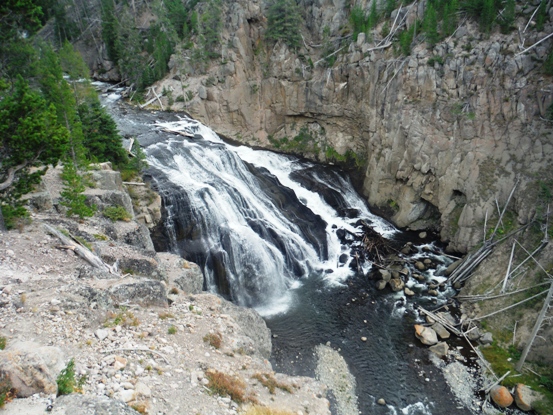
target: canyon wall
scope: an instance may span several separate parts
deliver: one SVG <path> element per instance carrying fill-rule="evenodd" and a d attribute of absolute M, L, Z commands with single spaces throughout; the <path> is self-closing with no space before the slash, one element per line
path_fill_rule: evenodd
<path fill-rule="evenodd" d="M 535 31 L 482 34 L 475 23 L 465 19 L 452 37 L 429 49 L 420 35 L 409 56 L 400 55 L 396 44 L 381 43 L 384 22 L 371 33 L 372 42 L 363 33 L 353 42 L 336 43 L 336 60 L 330 68 L 323 58 L 324 31 L 337 38 L 348 23 L 344 0 L 301 1 L 307 31 L 302 31 L 304 44 L 299 51 L 292 51 L 284 43 L 268 44 L 263 37 L 267 4 L 259 1 L 243 0 L 224 5 L 221 57 L 203 73 L 197 72 L 186 50 L 175 54 L 170 63 L 170 74 L 156 85 L 158 93 L 171 90 L 174 97 L 189 92 L 190 101 L 172 103 L 172 109 L 183 109 L 227 137 L 252 145 L 299 153 L 319 161 L 331 161 L 332 156 L 350 154 L 363 161 L 363 192 L 370 204 L 386 214 L 399 226 L 414 229 L 435 228 L 451 250 L 465 252 L 482 240 L 484 220 L 497 217 L 496 201 L 503 205 L 516 180 L 520 178 L 511 207 L 522 225 L 535 214 L 537 179 L 547 179 L 553 155 L 552 123 L 544 118 L 553 98 L 551 78 L 543 75 L 541 68 L 553 41 L 549 39 L 524 54 L 522 49 L 540 40 L 553 30 L 552 23 L 546 23 L 543 33 Z M 388 27 L 403 20 L 408 27 L 422 18 L 425 2 L 407 6 L 393 12 Z M 519 17 L 519 25 L 527 24 L 532 8 Z M 291 138 L 299 136 L 305 142 L 300 146 Z"/>

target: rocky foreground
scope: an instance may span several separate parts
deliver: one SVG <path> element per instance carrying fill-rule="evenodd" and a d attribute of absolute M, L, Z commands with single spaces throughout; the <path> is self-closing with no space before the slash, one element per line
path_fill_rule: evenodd
<path fill-rule="evenodd" d="M 240 308 L 215 295 L 202 293 L 203 276 L 198 266 L 169 253 L 156 253 L 144 223 L 151 222 L 155 212 L 142 207 L 151 204 L 151 197 L 146 203 L 138 197 L 130 198 L 117 174 L 105 166 L 92 174 L 97 186 L 87 194 L 100 208 L 116 204 L 133 208 L 143 223 L 134 220 L 113 222 L 99 214 L 85 221 L 67 220 L 57 202 L 60 188 L 56 170 L 49 172 L 42 191 L 30 196 L 30 204 L 37 209 L 32 215 L 32 223 L 13 231 L 0 233 L 0 335 L 7 345 L 0 353 L 0 369 L 5 374 L 1 381 L 4 392 L 11 388 L 2 414 L 88 414 L 196 414 L 215 415 L 244 413 L 253 406 L 264 406 L 297 414 L 330 414 L 324 385 L 310 378 L 287 376 L 273 372 L 268 361 L 271 351 L 270 332 L 259 315 L 252 310 Z M 77 246 L 86 246 L 112 268 L 111 272 L 92 267 L 74 252 Z M 62 373 L 62 379 L 74 361 L 75 384 L 70 387 L 77 393 L 56 397 L 60 390 L 56 381 Z M 74 245 L 66 245 L 46 230 L 46 224 L 74 237 Z"/>

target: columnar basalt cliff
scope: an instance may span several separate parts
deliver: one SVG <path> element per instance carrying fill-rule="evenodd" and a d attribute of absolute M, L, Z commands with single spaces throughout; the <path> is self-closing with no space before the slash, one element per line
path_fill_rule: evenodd
<path fill-rule="evenodd" d="M 398 55 L 395 45 L 378 44 L 382 37 L 383 23 L 373 32 L 373 42 L 367 42 L 364 33 L 341 49 L 333 66 L 324 65 L 322 29 L 337 36 L 347 23 L 344 1 L 309 1 L 303 2 L 307 29 L 302 47 L 296 53 L 280 42 L 270 46 L 263 38 L 265 4 L 257 1 L 239 1 L 226 5 L 221 58 L 200 74 L 184 51 L 172 57 L 170 74 L 156 86 L 159 93 L 164 88 L 178 95 L 185 83 L 193 98 L 185 104 L 177 102 L 172 108 L 183 108 L 224 135 L 242 142 L 301 153 L 318 160 L 331 161 L 335 155 L 353 154 L 363 163 L 363 191 L 371 205 L 384 209 L 398 226 L 415 229 L 436 228 L 452 250 L 464 252 L 482 240 L 484 217 L 497 215 L 496 201 L 504 203 L 519 174 L 521 180 L 512 206 L 521 224 L 527 222 L 535 213 L 533 192 L 537 178 L 546 176 L 553 154 L 551 121 L 545 120 L 546 110 L 552 101 L 551 78 L 542 74 L 541 67 L 553 40 L 546 41 L 526 53 L 520 53 L 522 48 L 533 44 L 550 33 L 553 25 L 546 25 L 543 32 L 528 30 L 524 33 L 482 35 L 471 20 L 464 21 L 453 35 L 430 50 L 423 41 L 415 45 L 410 56 Z M 405 19 L 407 27 L 421 20 L 425 2 L 406 6 L 392 13 L 390 21 Z M 292 137 L 300 144 L 294 147 Z"/>

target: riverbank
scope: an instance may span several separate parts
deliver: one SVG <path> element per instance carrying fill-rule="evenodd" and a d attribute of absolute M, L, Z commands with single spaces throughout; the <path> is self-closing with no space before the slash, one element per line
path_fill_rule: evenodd
<path fill-rule="evenodd" d="M 5 343 L 5 350 L 0 353 L 0 365 L 18 391 L 17 398 L 8 393 L 8 401 L 0 413 L 13 414 L 41 414 L 52 404 L 52 413 L 65 414 L 77 408 L 109 408 L 115 414 L 145 413 L 230 414 L 245 413 L 252 404 L 295 413 L 330 414 L 324 386 L 312 378 L 287 376 L 273 372 L 268 359 L 271 350 L 270 333 L 263 321 L 254 311 L 237 307 L 214 294 L 200 293 L 203 277 L 197 266 L 171 254 L 153 252 L 147 229 L 135 220 L 114 222 L 98 215 L 84 221 L 71 220 L 57 212 L 56 170 L 49 172 L 54 180 L 45 184 L 41 192 L 42 200 L 51 200 L 30 215 L 32 222 L 12 231 L 2 233 L 0 240 L 0 270 L 1 280 L 0 335 Z M 70 361 L 74 362 L 75 389 L 83 393 L 55 399 L 57 378 Z M 115 274 L 94 269 L 74 253 L 80 242 L 110 265 L 116 265 Z M 75 236 L 74 246 L 68 246 L 46 231 L 45 223 Z M 106 201 L 115 190 L 102 189 L 103 180 L 97 180 L 94 197 Z M 112 178 L 118 174 L 108 170 L 100 176 Z"/>

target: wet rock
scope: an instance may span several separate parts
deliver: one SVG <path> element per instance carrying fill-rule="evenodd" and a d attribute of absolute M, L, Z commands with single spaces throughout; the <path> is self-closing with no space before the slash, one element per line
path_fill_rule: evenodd
<path fill-rule="evenodd" d="M 390 281 L 392 276 L 391 275 L 390 271 L 384 269 L 380 269 L 379 272 L 383 280 L 386 282 Z"/>
<path fill-rule="evenodd" d="M 378 280 L 376 284 L 376 288 L 379 290 L 383 290 L 386 287 L 387 283 L 387 282 L 383 280 Z"/>
<path fill-rule="evenodd" d="M 436 323 L 432 325 L 432 328 L 437 334 L 441 339 L 446 339 L 450 337 L 450 333 L 449 332 L 443 325 L 439 323 Z"/>
<path fill-rule="evenodd" d="M 449 265 L 445 271 L 445 275 L 448 276 L 461 264 L 462 260 L 458 260 Z"/>
<path fill-rule="evenodd" d="M 510 406 L 513 402 L 513 398 L 509 391 L 505 386 L 495 385 L 490 391 L 490 396 L 495 403 L 502 408 L 506 408 Z"/>
<path fill-rule="evenodd" d="M 438 341 L 437 335 L 435 331 L 431 328 L 420 325 L 415 325 L 415 334 L 416 336 L 423 344 L 428 345 L 434 345 L 439 342 Z"/>
<path fill-rule="evenodd" d="M 436 355 L 440 357 L 444 357 L 447 356 L 447 355 L 449 348 L 448 344 L 445 342 L 440 342 L 430 347 L 429 350 L 436 354 Z"/>
<path fill-rule="evenodd" d="M 438 296 L 438 294 L 439 294 L 437 290 L 432 290 L 432 289 L 428 291 L 428 294 L 432 296 Z"/>
<path fill-rule="evenodd" d="M 533 403 L 542 399 L 543 399 L 543 395 L 531 389 L 527 386 L 523 384 L 517 384 L 515 389 L 514 396 L 516 404 L 521 411 L 529 411 L 533 409 Z"/>
<path fill-rule="evenodd" d="M 405 286 L 404 282 L 400 279 L 398 279 L 394 278 L 390 280 L 390 286 L 393 291 L 396 292 L 403 290 L 404 286 Z"/>
<path fill-rule="evenodd" d="M 410 296 L 414 296 L 415 294 L 412 290 L 407 287 L 405 287 L 404 290 L 405 295 Z"/>
<path fill-rule="evenodd" d="M 342 264 L 345 264 L 347 261 L 349 257 L 347 254 L 341 254 L 339 258 L 339 262 Z"/>
<path fill-rule="evenodd" d="M 37 393 L 53 394 L 57 392 L 57 385 L 56 380 L 58 375 L 65 366 L 63 353 L 58 347 L 42 346 L 34 342 L 16 342 L 11 344 L 4 350 L 0 352 L 0 372 L 10 380 L 12 386 L 17 392 L 17 397 L 22 398 L 28 397 Z"/>
<path fill-rule="evenodd" d="M 381 398 L 377 400 L 377 403 L 380 405 L 386 405 L 386 401 L 382 398 Z"/>
<path fill-rule="evenodd" d="M 422 271 L 426 269 L 426 268 L 423 262 L 419 261 L 418 260 L 415 264 L 415 266 L 418 270 Z"/>

